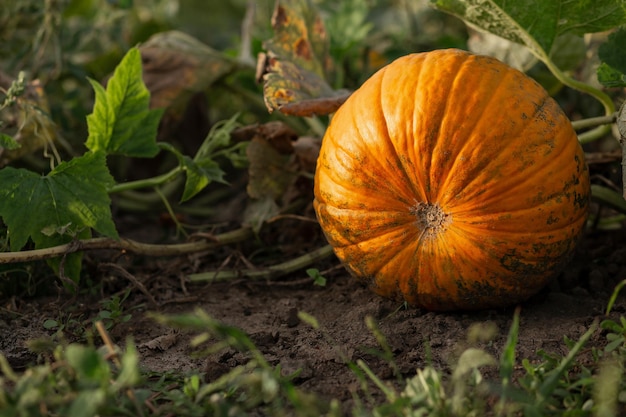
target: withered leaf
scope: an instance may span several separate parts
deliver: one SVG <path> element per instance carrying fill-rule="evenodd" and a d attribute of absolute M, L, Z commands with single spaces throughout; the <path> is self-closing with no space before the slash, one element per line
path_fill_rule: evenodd
<path fill-rule="evenodd" d="M 220 78 L 234 70 L 236 66 L 235 61 L 216 51 L 193 37 L 178 31 L 169 31 L 155 34 L 139 48 L 142 56 L 144 81 L 151 94 L 151 108 L 166 108 L 181 112 L 189 99 L 196 93 L 204 91 Z"/>
<path fill-rule="evenodd" d="M 250 198 L 244 216 L 244 223 L 250 225 L 257 232 L 264 223 L 278 215 L 295 200 L 303 197 L 303 189 L 310 192 L 312 188 L 310 182 L 302 188 L 302 181 L 311 181 L 304 174 L 311 174 L 319 148 L 314 142 L 298 137 L 296 132 L 282 122 L 275 121 L 258 126 L 246 150 L 249 162 L 249 177 L 247 192 Z M 310 196 L 304 197 L 309 200 Z"/>
<path fill-rule="evenodd" d="M 3 128 L 3 133 L 12 138 L 11 142 L 18 146 L 0 147 L 0 167 L 5 166 L 11 162 L 45 147 L 53 147 L 58 138 L 56 125 L 50 117 L 48 101 L 44 88 L 39 79 L 25 83 L 23 93 L 16 99 L 14 104 L 6 108 L 2 113 L 0 120 L 0 124 Z M 7 91 L 11 83 L 11 78 L 0 72 L 0 87 Z"/>
<path fill-rule="evenodd" d="M 264 139 L 275 149 L 282 154 L 289 154 L 293 153 L 294 149 L 293 141 L 297 139 L 297 132 L 283 122 L 277 121 L 272 121 L 257 127 L 256 134 Z"/>
<path fill-rule="evenodd" d="M 305 172 L 310 174 L 314 173 L 318 158 L 321 145 L 321 138 L 306 136 L 301 136 L 293 143 L 294 153 L 296 156 L 300 169 Z"/>
<path fill-rule="evenodd" d="M 328 114 L 334 112 L 350 94 L 346 91 L 334 91 L 325 80 L 330 60 L 328 51 L 329 47 L 328 36 L 321 18 L 310 0 L 277 0 L 272 19 L 274 37 L 264 43 L 266 54 L 260 54 L 257 68 L 261 71 L 261 77 L 264 83 L 264 97 L 267 108 L 271 112 L 278 110 L 285 114 L 299 116 L 307 116 Z"/>
<path fill-rule="evenodd" d="M 274 37 L 264 42 L 264 48 L 280 60 L 285 60 L 324 79 L 328 59 L 329 41 L 327 33 L 321 18 L 312 4 L 310 0 L 277 0 L 272 18 L 272 25 L 274 32 Z"/>
<path fill-rule="evenodd" d="M 254 232 L 258 233 L 263 225 L 269 220 L 280 214 L 280 208 L 273 198 L 267 196 L 260 199 L 253 199 L 249 201 L 245 209 L 243 219 L 243 224 L 251 227 Z"/>
<path fill-rule="evenodd" d="M 145 347 L 151 350 L 165 351 L 169 349 L 176 344 L 179 338 L 178 332 L 173 331 L 168 333 L 164 334 L 142 344 L 140 347 Z"/>
<path fill-rule="evenodd" d="M 254 199 L 262 199 L 265 197 L 270 197 L 275 200 L 279 199 L 283 194 L 288 186 L 293 180 L 296 173 L 291 170 L 289 166 L 292 155 L 281 153 L 265 139 L 257 135 L 249 144 L 246 151 L 249 162 L 249 182 L 247 188 L 248 195 Z"/>

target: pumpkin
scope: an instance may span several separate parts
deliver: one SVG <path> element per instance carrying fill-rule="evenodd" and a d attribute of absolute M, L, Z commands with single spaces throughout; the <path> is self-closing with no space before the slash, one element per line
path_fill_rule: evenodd
<path fill-rule="evenodd" d="M 451 49 L 409 55 L 398 59 L 377 72 L 349 97 L 333 116 L 322 142 L 315 175 L 314 209 L 325 236 L 347 269 L 383 297 L 402 297 L 411 305 L 435 311 L 495 308 L 519 303 L 536 293 L 561 271 L 573 254 L 587 218 L 590 190 L 588 170 L 583 152 L 568 118 L 541 86 L 526 75 L 493 58 Z"/>

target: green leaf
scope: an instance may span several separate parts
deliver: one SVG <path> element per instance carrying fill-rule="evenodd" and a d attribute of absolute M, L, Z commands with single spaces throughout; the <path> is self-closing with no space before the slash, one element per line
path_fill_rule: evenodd
<path fill-rule="evenodd" d="M 118 237 L 112 218 L 107 187 L 115 183 L 106 166 L 105 155 L 101 152 L 89 152 L 84 155 L 62 163 L 47 175 L 42 176 L 27 170 L 8 167 L 0 171 L 0 214 L 7 226 L 11 251 L 19 251 L 27 242 L 30 237 L 38 248 L 43 247 L 52 240 L 58 239 L 58 233 L 75 236 L 81 233 L 84 229 L 91 228 L 106 236 Z"/>
<path fill-rule="evenodd" d="M 626 24 L 626 1 L 622 0 L 562 0 L 553 2 L 559 5 L 560 12 L 558 16 L 557 26 L 558 34 L 569 32 L 581 35 L 588 33 L 595 33 L 605 31 Z"/>
<path fill-rule="evenodd" d="M 516 362 L 515 359 L 516 357 L 515 350 L 517 346 L 519 333 L 520 311 L 518 307 L 515 311 L 512 324 L 510 328 L 506 343 L 501 354 L 500 365 L 500 376 L 502 388 L 502 394 L 500 400 L 500 404 L 504 405 L 512 390 L 513 378 L 513 373 L 515 369 Z"/>
<path fill-rule="evenodd" d="M 606 87 L 611 88 L 615 88 L 626 87 L 626 74 L 625 74 L 618 70 L 603 62 L 597 69 L 597 73 L 598 81 Z"/>
<path fill-rule="evenodd" d="M 0 148 L 2 148 L 10 150 L 14 150 L 20 148 L 21 144 L 12 137 L 3 133 L 0 133 Z"/>
<path fill-rule="evenodd" d="M 620 29 L 610 34 L 607 38 L 606 42 L 600 45 L 598 49 L 598 57 L 604 62 L 615 69 L 626 74 L 626 28 L 620 28 Z"/>
<path fill-rule="evenodd" d="M 231 134 L 239 125 L 238 119 L 240 115 L 237 113 L 230 118 L 219 122 L 213 126 L 198 150 L 194 158 L 196 162 L 210 158 L 212 158 L 217 151 L 226 147 L 231 144 Z"/>
<path fill-rule="evenodd" d="M 317 286 L 321 286 L 322 287 L 326 286 L 327 280 L 320 272 L 318 269 L 314 268 L 310 268 L 305 271 L 309 277 L 313 278 L 314 280 L 313 284 Z"/>
<path fill-rule="evenodd" d="M 46 319 L 43 323 L 43 327 L 48 330 L 55 329 L 55 328 L 59 327 L 59 325 L 58 321 L 51 319 Z"/>
<path fill-rule="evenodd" d="M 67 417 L 88 417 L 98 415 L 98 409 L 107 401 L 105 389 L 93 389 L 91 390 L 86 390 L 80 391 L 72 402 L 67 412 Z"/>
<path fill-rule="evenodd" d="M 108 83 L 106 90 L 94 80 L 90 80 L 95 92 L 95 102 L 93 111 L 87 118 L 89 134 L 86 144 L 87 148 L 93 151 L 102 150 L 109 154 L 118 154 L 134 157 L 153 157 L 158 153 L 159 149 L 156 143 L 157 130 L 163 109 L 150 110 L 150 94 L 142 79 L 141 57 L 138 48 L 133 48 L 126 55 L 120 63 Z"/>
<path fill-rule="evenodd" d="M 430 0 L 435 7 L 452 14 L 481 29 L 526 46 L 537 56 L 544 57 L 551 52 L 555 38 L 565 33 L 573 33 L 579 35 L 607 30 L 623 24 L 626 20 L 626 8 L 624 0 L 520 0 L 513 1 L 499 0 Z"/>
<path fill-rule="evenodd" d="M 132 387 L 141 381 L 141 377 L 139 369 L 139 355 L 136 348 L 131 340 L 127 340 L 126 347 L 121 359 L 121 370 L 115 381 L 112 385 L 111 388 L 116 391 L 128 387 Z"/>
<path fill-rule="evenodd" d="M 235 166 L 240 163 L 241 153 L 241 143 L 228 148 L 230 144 L 232 131 L 239 125 L 237 121 L 238 113 L 231 118 L 215 124 L 200 147 L 193 159 L 183 154 L 172 146 L 166 143 L 158 143 L 162 148 L 174 154 L 178 159 L 180 164 L 186 173 L 186 181 L 181 202 L 185 202 L 193 197 L 201 191 L 209 184 L 214 181 L 224 183 L 224 172 L 218 162 L 214 161 L 216 156 L 221 155 L 231 160 Z"/>
<path fill-rule="evenodd" d="M 217 153 L 221 151 L 227 153 L 224 148 L 230 145 L 232 132 L 238 125 L 237 119 L 240 114 L 236 114 L 231 118 L 215 124 L 201 145 L 193 159 L 185 156 L 181 161 L 186 172 L 186 182 L 181 202 L 189 200 L 203 189 L 209 184 L 214 181 L 225 183 L 224 176 L 224 172 L 219 165 L 214 159 Z"/>
<path fill-rule="evenodd" d="M 607 41 L 601 45 L 598 50 L 598 55 L 602 63 L 597 70 L 598 79 L 605 87 L 626 87 L 626 28 L 621 28 L 608 36 Z"/>
<path fill-rule="evenodd" d="M 98 352 L 94 348 L 77 344 L 71 344 L 66 347 L 65 352 L 67 362 L 74 370 L 81 383 L 90 385 L 105 386 L 109 383 L 110 377 L 110 369 L 108 364 Z"/>
<path fill-rule="evenodd" d="M 185 202 L 193 197 L 201 191 L 210 183 L 214 181 L 225 183 L 224 176 L 224 172 L 220 167 L 218 163 L 210 159 L 206 159 L 198 161 L 193 160 L 187 156 L 184 156 L 182 160 L 183 166 L 186 172 L 186 180 L 183 195 L 181 198 L 181 202 Z"/>
<path fill-rule="evenodd" d="M 185 187 L 181 198 L 181 202 L 185 202 L 193 197 L 205 188 L 209 184 L 213 181 L 227 183 L 223 178 L 224 172 L 220 167 L 218 163 L 208 157 L 199 161 L 192 159 L 188 156 L 184 155 L 177 149 L 167 143 L 159 143 L 161 148 L 170 152 L 175 155 L 186 175 Z"/>
<path fill-rule="evenodd" d="M 567 33 L 557 37 L 554 42 L 550 55 L 550 59 L 562 70 L 574 70 L 586 59 L 587 47 L 583 38 L 571 33 Z"/>
<path fill-rule="evenodd" d="M 328 4 L 328 14 L 325 20 L 326 28 L 332 40 L 330 47 L 331 53 L 336 60 L 341 60 L 347 56 L 350 52 L 359 53 L 359 47 L 365 44 L 367 37 L 374 28 L 374 24 L 371 21 L 371 7 L 368 0 L 347 0 L 339 2 L 335 2 Z"/>

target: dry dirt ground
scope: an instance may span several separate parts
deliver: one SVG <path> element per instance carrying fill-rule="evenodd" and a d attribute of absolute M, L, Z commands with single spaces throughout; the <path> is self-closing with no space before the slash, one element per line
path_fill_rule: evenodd
<path fill-rule="evenodd" d="M 416 369 L 431 363 L 440 368 L 446 369 L 465 342 L 468 330 L 474 323 L 491 323 L 497 330 L 496 337 L 481 345 L 496 356 L 504 345 L 513 315 L 513 308 L 475 312 L 433 313 L 411 308 L 406 309 L 397 301 L 382 299 L 350 278 L 334 259 L 325 262 L 327 286 L 316 286 L 303 271 L 275 281 L 250 281 L 242 279 L 229 282 L 202 284 L 185 283 L 181 278 L 185 273 L 203 266 L 188 259 L 166 260 L 144 260 L 133 258 L 133 272 L 158 305 L 153 305 L 146 295 L 122 276 L 97 267 L 104 254 L 88 254 L 88 263 L 102 281 L 101 294 L 79 296 L 70 302 L 66 295 L 58 297 L 15 297 L 3 299 L 0 311 L 0 350 L 15 368 L 21 369 L 38 359 L 24 347 L 27 340 L 54 334 L 43 326 L 44 320 L 74 317 L 87 324 L 102 307 L 97 301 L 131 287 L 130 297 L 122 304 L 132 319 L 111 329 L 112 338 L 121 343 L 130 334 L 138 346 L 144 367 L 153 370 L 201 371 L 209 381 L 247 360 L 244 355 L 231 350 L 205 358 L 192 358 L 189 343 L 191 334 L 173 332 L 157 324 L 144 314 L 149 311 L 168 313 L 190 312 L 199 307 L 216 319 L 245 330 L 272 364 L 280 364 L 285 373 L 302 369 L 295 381 L 301 388 L 349 402 L 360 384 L 345 362 L 362 359 L 383 379 L 394 380 L 390 366 L 372 351 L 382 350 L 365 323 L 366 316 L 373 317 L 390 345 L 398 367 L 406 378 L 414 375 Z M 562 354 L 568 352 L 562 337 L 577 339 L 595 320 L 601 318 L 615 284 L 626 278 L 626 238 L 623 231 L 586 234 L 574 260 L 549 287 L 522 305 L 518 357 L 535 358 L 538 350 Z M 317 317 L 321 328 L 315 329 L 297 317 L 300 310 Z M 622 294 L 613 310 L 613 318 L 626 314 L 626 298 Z M 598 344 L 605 338 L 598 331 L 589 343 Z M 67 325 L 68 335 L 72 338 L 72 325 Z"/>

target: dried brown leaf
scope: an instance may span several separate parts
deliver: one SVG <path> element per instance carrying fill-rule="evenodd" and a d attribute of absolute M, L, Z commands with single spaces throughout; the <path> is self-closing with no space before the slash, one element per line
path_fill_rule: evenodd
<path fill-rule="evenodd" d="M 325 74 L 328 61 L 329 39 L 322 20 L 310 0 L 277 0 L 272 18 L 272 25 L 274 32 L 274 37 L 264 43 L 265 49 L 270 52 L 277 58 L 291 62 L 301 68 L 315 74 L 323 79 Z"/>
<path fill-rule="evenodd" d="M 156 34 L 140 47 L 143 64 L 143 75 L 144 81 L 151 94 L 151 108 L 173 108 L 179 111 L 184 107 L 193 94 L 204 91 L 220 78 L 234 70 L 236 66 L 235 62 L 196 39 L 179 31 L 169 31 Z"/>
<path fill-rule="evenodd" d="M 294 152 L 296 156 L 300 170 L 309 173 L 313 174 L 316 166 L 321 144 L 321 139 L 316 137 L 304 136 L 297 139 L 293 144 Z"/>
<path fill-rule="evenodd" d="M 177 343 L 179 336 L 177 332 L 172 332 L 159 336 L 147 342 L 143 343 L 140 347 L 145 347 L 151 350 L 165 351 L 169 349 Z"/>
<path fill-rule="evenodd" d="M 284 154 L 279 151 L 264 138 L 260 136 L 256 136 L 249 144 L 246 151 L 249 162 L 249 182 L 247 188 L 248 195 L 254 199 L 262 199 L 266 197 L 270 197 L 274 200 L 278 200 L 283 194 L 288 186 L 292 181 L 296 174 L 289 167 L 291 158 L 291 154 Z"/>
<path fill-rule="evenodd" d="M 263 44 L 268 53 L 260 54 L 257 66 L 257 77 L 264 81 L 264 97 L 267 108 L 271 112 L 278 110 L 285 114 L 303 117 L 333 113 L 350 94 L 345 91 L 334 91 L 324 79 L 330 63 L 328 51 L 329 46 L 327 33 L 322 20 L 310 0 L 277 0 L 272 20 L 274 37 Z"/>
<path fill-rule="evenodd" d="M 296 132 L 282 122 L 275 121 L 256 127 L 254 136 L 247 147 L 247 154 L 249 162 L 249 177 L 247 191 L 250 198 L 244 216 L 244 222 L 257 230 L 267 221 L 282 213 L 284 209 L 295 201 L 303 198 L 307 201 L 312 201 L 312 183 L 311 176 L 301 175 L 305 173 L 312 174 L 314 169 L 319 150 L 320 140 L 312 137 L 298 137 Z"/>
<path fill-rule="evenodd" d="M 21 147 L 14 149 L 7 149 L 0 147 L 0 168 L 17 159 L 46 147 L 54 147 L 58 137 L 56 126 L 49 114 L 49 108 L 47 96 L 40 81 L 36 79 L 26 83 L 23 94 L 17 98 L 14 104 L 4 109 L 1 116 L 0 122 L 3 128 L 3 133 L 10 135 Z M 0 88 L 8 89 L 12 79 L 0 72 Z"/>

